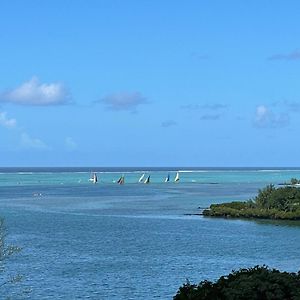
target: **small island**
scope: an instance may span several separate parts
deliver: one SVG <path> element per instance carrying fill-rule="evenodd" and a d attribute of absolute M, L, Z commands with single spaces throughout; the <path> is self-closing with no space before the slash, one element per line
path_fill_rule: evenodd
<path fill-rule="evenodd" d="M 258 191 L 258 195 L 253 199 L 243 202 L 234 202 L 218 204 L 212 204 L 209 209 L 203 210 L 203 216 L 218 217 L 243 218 L 272 219 L 281 220 L 300 220 L 300 189 L 297 184 L 292 178 L 292 182 L 288 185 L 283 187 L 277 188 L 272 184 L 268 185 L 264 188 Z"/>
<path fill-rule="evenodd" d="M 298 186 L 299 188 L 300 184 L 300 180 L 299 180 L 296 178 L 292 178 L 291 177 L 290 182 L 279 183 L 279 185 L 290 186 Z"/>

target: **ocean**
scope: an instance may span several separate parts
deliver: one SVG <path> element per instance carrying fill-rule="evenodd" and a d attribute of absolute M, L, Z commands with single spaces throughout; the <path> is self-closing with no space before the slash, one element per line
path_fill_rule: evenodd
<path fill-rule="evenodd" d="M 153 168 L 0 168 L 0 216 L 4 218 L 7 230 L 7 243 L 21 247 L 22 251 L 7 260 L 2 276 L 21 274 L 24 280 L 14 285 L 10 284 L 0 287 L 0 293 L 3 297 L 12 296 L 17 299 L 172 299 L 179 287 L 188 280 L 196 283 L 206 279 L 213 280 L 232 271 L 241 268 L 264 264 L 277 269 L 293 272 L 300 270 L 300 222 L 240 220 L 202 217 L 199 213 L 211 204 L 249 199 L 255 197 L 259 189 L 270 183 L 277 185 L 293 178 L 300 178 L 300 169 L 294 168 Z M 150 184 L 137 183 L 142 174 L 150 175 Z M 91 172 L 97 172 L 98 183 L 94 184 L 89 181 Z M 125 185 L 119 185 L 115 182 L 124 174 Z M 173 181 L 178 170 L 180 177 L 179 183 Z M 163 182 L 170 173 L 170 182 Z"/>

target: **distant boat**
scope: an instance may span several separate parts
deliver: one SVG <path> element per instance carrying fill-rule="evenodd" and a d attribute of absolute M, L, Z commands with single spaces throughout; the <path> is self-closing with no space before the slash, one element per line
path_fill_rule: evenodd
<path fill-rule="evenodd" d="M 94 173 L 90 176 L 92 177 L 88 180 L 95 184 L 96 183 L 98 182 L 97 174 L 95 173 Z"/>
<path fill-rule="evenodd" d="M 150 174 L 145 180 L 144 182 L 145 184 L 149 184 L 150 182 Z"/>
<path fill-rule="evenodd" d="M 179 176 L 179 172 L 177 172 L 175 177 L 174 181 L 177 182 L 180 180 Z"/>
<path fill-rule="evenodd" d="M 170 175 L 169 172 L 166 178 L 165 177 L 165 182 L 169 182 L 170 180 Z"/>
<path fill-rule="evenodd" d="M 143 173 L 141 177 L 140 177 L 138 182 L 140 183 L 143 182 L 144 176 L 145 178 L 145 172 L 144 175 Z"/>
<path fill-rule="evenodd" d="M 124 184 L 125 182 L 125 177 L 126 176 L 122 175 L 117 182 L 119 184 Z"/>

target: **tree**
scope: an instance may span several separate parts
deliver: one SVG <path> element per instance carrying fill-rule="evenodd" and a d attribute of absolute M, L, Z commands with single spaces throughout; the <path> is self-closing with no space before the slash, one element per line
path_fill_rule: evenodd
<path fill-rule="evenodd" d="M 258 194 L 255 199 L 255 201 L 256 205 L 263 208 L 270 208 L 266 206 L 268 205 L 268 201 L 271 195 L 276 189 L 274 185 L 272 184 L 270 184 L 261 190 L 262 189 L 259 189 Z"/>
<path fill-rule="evenodd" d="M 300 183 L 300 180 L 299 180 L 295 178 L 291 178 L 290 182 L 291 182 L 292 185 L 295 185 Z"/>
<path fill-rule="evenodd" d="M 271 269 L 266 266 L 257 266 L 247 269 L 241 269 L 233 272 L 226 276 L 221 276 L 215 283 L 208 281 L 201 281 L 198 285 L 187 283 L 180 287 L 173 299 L 176 300 L 279 300 L 286 299 L 293 300 L 300 299 L 300 273 L 295 273 L 281 272 L 275 269 Z"/>

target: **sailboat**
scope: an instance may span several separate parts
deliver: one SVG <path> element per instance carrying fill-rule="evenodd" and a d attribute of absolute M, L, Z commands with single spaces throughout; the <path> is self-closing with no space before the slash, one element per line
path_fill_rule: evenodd
<path fill-rule="evenodd" d="M 170 180 L 170 175 L 169 172 L 166 178 L 165 177 L 165 182 L 169 182 Z"/>
<path fill-rule="evenodd" d="M 125 177 L 126 176 L 122 175 L 117 182 L 119 184 L 124 184 L 125 182 Z"/>
<path fill-rule="evenodd" d="M 179 172 L 177 172 L 174 180 L 176 182 L 178 182 L 180 178 L 179 177 Z"/>
<path fill-rule="evenodd" d="M 145 178 L 145 173 L 143 173 L 141 177 L 140 177 L 138 182 L 140 183 L 143 182 L 144 176 Z"/>
<path fill-rule="evenodd" d="M 144 182 L 145 184 L 149 184 L 150 182 L 150 174 L 145 180 Z"/>
<path fill-rule="evenodd" d="M 95 184 L 95 182 L 96 184 L 98 180 L 96 172 L 95 174 L 94 172 L 89 180 L 90 181 Z"/>

